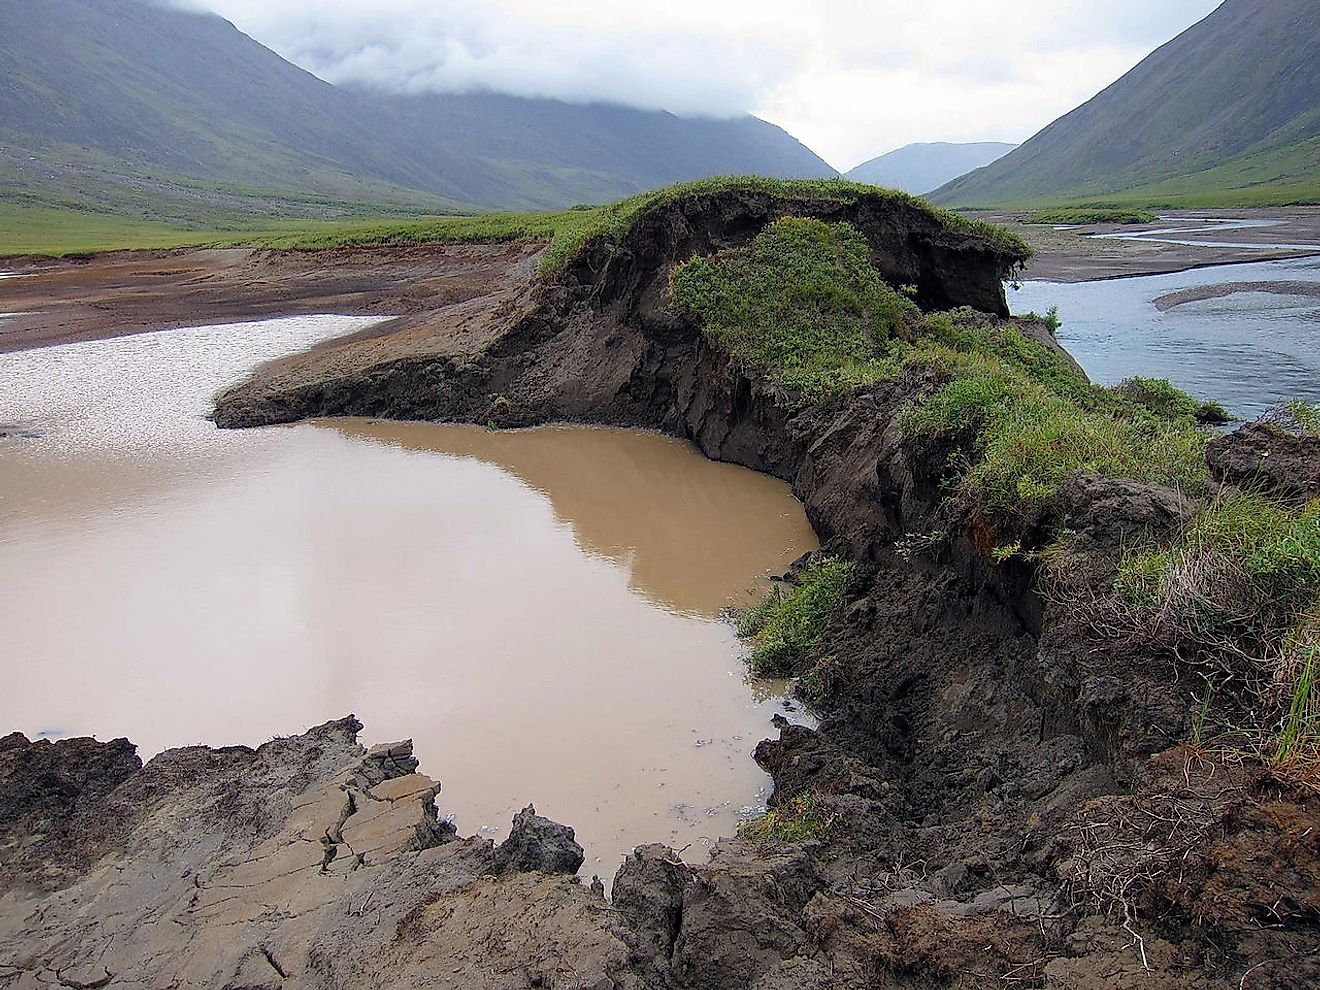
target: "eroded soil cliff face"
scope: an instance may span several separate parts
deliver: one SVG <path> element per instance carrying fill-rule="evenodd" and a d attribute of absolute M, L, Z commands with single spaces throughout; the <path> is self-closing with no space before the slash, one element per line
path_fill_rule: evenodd
<path fill-rule="evenodd" d="M 685 866 L 664 847 L 641 847 L 616 876 L 612 898 L 536 866 L 568 863 L 565 834 L 542 820 L 504 860 L 533 867 L 504 873 L 489 843 L 454 838 L 431 814 L 434 792 L 397 749 L 390 773 L 366 773 L 350 720 L 251 751 L 174 750 L 138 770 L 113 743 L 93 788 L 69 767 L 100 744 L 4 742 L 5 791 L 22 795 L 0 819 L 5 862 L 0 980 L 114 986 L 145 972 L 144 985 L 781 988 L 796 987 L 1294 987 L 1320 983 L 1320 839 L 1318 798 L 1188 742 L 1191 699 L 1174 663 L 1101 639 L 1085 621 L 1047 603 L 1028 557 L 995 558 L 997 546 L 1031 547 L 1059 526 L 1100 551 L 1177 526 L 1191 509 L 1178 491 L 1078 473 L 1048 511 L 986 514 L 949 499 L 942 483 L 952 448 L 933 449 L 904 434 L 902 409 L 939 383 L 920 369 L 820 404 L 803 404 L 740 367 L 667 303 L 669 271 L 690 255 L 745 243 L 775 217 L 805 208 L 764 196 L 697 197 L 654 212 L 614 244 L 588 245 L 560 278 L 512 280 L 492 295 L 420 316 L 427 328 L 333 346 L 271 364 L 217 400 L 216 423 L 241 427 L 327 414 L 459 420 L 515 427 L 559 419 L 648 426 L 690 438 L 710 456 L 783 477 L 794 486 L 828 550 L 855 562 L 850 588 L 819 649 L 821 730 L 785 725 L 754 756 L 775 778 L 774 806 L 810 797 L 819 826 L 808 841 L 729 839 L 704 867 Z M 1017 261 L 988 244 L 856 203 L 819 206 L 826 219 L 847 219 L 868 238 L 877 267 L 929 309 L 970 305 L 966 320 L 1003 320 L 1001 279 Z M 49 767 L 59 783 L 19 786 L 32 768 Z M 195 963 L 176 958 L 183 938 L 196 939 Z M 1022 332 L 1055 348 L 1044 327 L 1021 323 Z M 51 835 L 70 836 L 64 856 L 51 853 Z"/>

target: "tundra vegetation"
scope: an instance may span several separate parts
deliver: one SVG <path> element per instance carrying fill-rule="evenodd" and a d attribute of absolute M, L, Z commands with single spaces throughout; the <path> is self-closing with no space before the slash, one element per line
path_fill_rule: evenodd
<path fill-rule="evenodd" d="M 1036 559 L 1048 586 L 1051 569 L 1103 573 L 1104 562 L 1083 559 L 1058 521 L 1061 487 L 1079 471 L 1176 489 L 1196 505 L 1184 527 L 1160 544 L 1127 547 L 1112 577 L 1087 599 L 1059 594 L 1055 605 L 1085 612 L 1099 633 L 1169 655 L 1205 676 L 1206 691 L 1233 693 L 1247 722 L 1233 738 L 1277 768 L 1320 786 L 1320 694 L 1320 502 L 1290 506 L 1258 493 L 1219 488 L 1211 479 L 1204 454 L 1212 435 L 1204 425 L 1229 419 L 1222 405 L 1197 401 L 1165 380 L 1134 378 L 1112 387 L 1097 386 L 1022 321 L 1002 320 L 967 310 L 924 314 L 872 266 L 863 235 L 847 224 L 790 216 L 770 224 L 752 243 L 678 265 L 670 280 L 674 307 L 699 322 L 705 334 L 747 371 L 782 388 L 785 403 L 798 407 L 837 400 L 860 388 L 889 387 L 904 396 L 903 427 L 916 444 L 947 456 L 946 477 L 951 505 L 1028 525 L 1043 518 L 1054 542 L 1023 550 L 1020 541 L 993 557 L 996 564 L 1022 554 Z M 778 586 L 740 621 L 739 632 L 750 640 L 750 664 L 760 674 L 802 673 L 805 694 L 821 679 L 820 636 L 845 596 L 849 565 L 829 557 L 806 569 L 792 586 Z M 1280 413 L 1294 432 L 1320 434 L 1320 410 L 1295 403 Z"/>
<path fill-rule="evenodd" d="M 850 563 L 827 556 L 808 565 L 792 584 L 777 583 L 759 603 L 739 618 L 738 633 L 752 643 L 749 661 L 754 671 L 763 676 L 786 675 L 801 667 L 819 644 L 826 627 L 841 603 L 853 567 Z"/>
<path fill-rule="evenodd" d="M 738 832 L 740 838 L 763 844 L 775 842 L 791 843 L 818 840 L 826 837 L 836 818 L 823 803 L 815 792 L 805 791 L 764 814 L 741 825 Z"/>
<path fill-rule="evenodd" d="M 0 255 L 25 253 L 59 255 L 124 247 L 247 247 L 296 250 L 530 241 L 549 243 L 540 265 L 543 274 L 556 275 L 591 241 L 619 243 L 637 220 L 658 208 L 702 195 L 733 192 L 768 193 L 789 200 L 849 203 L 866 196 L 913 207 L 929 214 L 952 232 L 976 236 L 1011 252 L 1031 253 L 1023 240 L 992 224 L 939 208 L 909 193 L 838 179 L 773 179 L 751 176 L 710 178 L 668 186 L 602 206 L 585 205 L 559 211 L 517 212 L 327 221 L 302 219 L 225 221 L 217 216 L 208 226 L 214 229 L 189 230 L 177 224 L 132 220 L 107 214 L 91 216 L 91 227 L 83 231 L 86 214 L 25 207 L 0 208 Z"/>
<path fill-rule="evenodd" d="M 964 311 L 925 314 L 883 280 L 871 264 L 865 239 L 851 225 L 790 216 L 773 223 L 749 245 L 678 266 L 670 281 L 676 306 L 697 318 L 711 338 L 751 371 L 783 387 L 789 400 L 801 404 L 831 398 L 853 389 L 919 374 L 939 384 L 911 405 L 904 418 L 910 432 L 930 443 L 961 441 L 955 488 L 970 500 L 1007 510 L 1052 500 L 1061 482 L 1078 470 L 1196 489 L 1208 483 L 1203 451 L 1208 437 L 1197 425 L 1198 403 L 1168 384 L 1134 380 L 1114 389 L 1096 386 L 1062 356 L 1024 333 L 1022 324 Z"/>

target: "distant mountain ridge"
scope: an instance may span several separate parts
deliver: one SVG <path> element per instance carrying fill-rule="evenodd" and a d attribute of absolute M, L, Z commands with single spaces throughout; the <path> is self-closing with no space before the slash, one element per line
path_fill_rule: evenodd
<path fill-rule="evenodd" d="M 1090 101 L 1056 121 L 1007 156 L 936 191 L 931 198 L 946 205 L 1001 206 L 1114 197 L 1158 203 L 1216 196 L 1224 201 L 1260 199 L 1264 192 L 1287 199 L 1291 190 L 1320 192 L 1320 7 L 1315 0 L 1227 0 L 1210 15 L 1162 47 Z"/>
<path fill-rule="evenodd" d="M 918 195 L 926 193 L 977 168 L 987 165 L 1015 149 L 1018 145 L 995 142 L 963 143 L 941 143 L 911 144 L 865 162 L 847 173 L 847 177 L 856 181 L 899 189 Z"/>
<path fill-rule="evenodd" d="M 551 208 L 610 200 L 670 182 L 732 172 L 787 177 L 831 177 L 835 170 L 781 129 L 756 118 L 696 119 L 611 105 L 580 105 L 489 94 L 389 96 L 335 87 L 292 65 L 216 16 L 182 11 L 139 0 L 0 0 L 0 197 L 7 201 L 79 206 L 149 215 L 197 201 L 275 194 L 290 208 L 311 209 L 343 200 L 435 209 L 464 207 Z"/>

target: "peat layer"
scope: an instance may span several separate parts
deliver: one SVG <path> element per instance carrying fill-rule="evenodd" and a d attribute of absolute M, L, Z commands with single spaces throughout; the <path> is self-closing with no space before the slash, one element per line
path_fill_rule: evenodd
<path fill-rule="evenodd" d="M 860 196 L 816 199 L 734 191 L 679 197 L 588 243 L 555 275 L 518 267 L 490 294 L 405 318 L 381 334 L 276 361 L 217 399 L 216 423 L 239 428 L 329 414 L 455 420 L 514 427 L 561 419 L 652 427 L 691 439 L 706 453 L 791 482 L 828 551 L 854 565 L 841 603 L 810 660 L 821 730 L 786 725 L 754 755 L 775 778 L 774 811 L 798 828 L 760 830 L 720 844 L 709 866 L 687 867 L 663 847 L 641 847 L 616 876 L 611 899 L 568 876 L 578 865 L 570 832 L 525 812 L 505 846 L 456 837 L 436 819 L 433 783 L 415 774 L 406 744 L 367 756 L 357 747 L 351 718 L 257 749 L 169 751 L 140 768 L 129 743 L 0 741 L 0 986 L 97 985 L 789 988 L 793 987 L 1294 987 L 1320 984 L 1320 809 L 1314 792 L 1281 783 L 1261 765 L 1190 745 L 1195 709 L 1178 660 L 1107 638 L 1082 616 L 1042 597 L 1038 558 L 999 549 L 1035 546 L 1064 528 L 1102 559 L 1131 539 L 1173 531 L 1192 511 L 1187 496 L 1157 485 L 1077 471 L 1050 500 L 990 511 L 949 495 L 948 468 L 964 437 L 932 445 L 912 437 L 903 411 L 941 385 L 938 374 L 921 367 L 808 404 L 723 351 L 669 295 L 673 267 L 695 256 L 742 247 L 785 214 L 848 222 L 866 239 L 874 268 L 928 311 L 966 307 L 959 319 L 990 328 L 1006 322 L 1002 284 L 1024 253 L 907 200 Z M 1262 458 L 1230 437 L 1215 447 L 1223 484 L 1240 482 Z M 1065 361 L 1043 323 L 1022 321 L 1020 333 Z M 1320 451 L 1300 440 L 1287 454 L 1314 474 Z"/>

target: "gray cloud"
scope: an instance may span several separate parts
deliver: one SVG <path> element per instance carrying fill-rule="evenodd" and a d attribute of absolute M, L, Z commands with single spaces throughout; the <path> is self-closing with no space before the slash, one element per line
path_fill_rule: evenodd
<path fill-rule="evenodd" d="M 1017 0 L 1010 6 L 974 0 L 820 0 L 812 5 L 795 0 L 559 0 L 554 4 L 525 0 L 172 0 L 219 13 L 287 58 L 331 82 L 404 91 L 467 91 L 479 89 L 574 100 L 604 100 L 689 114 L 729 115 L 751 111 L 784 126 L 837 165 L 847 167 L 867 157 L 916 140 L 1021 140 L 1102 88 L 1153 49 L 1212 10 L 1219 0 Z"/>

